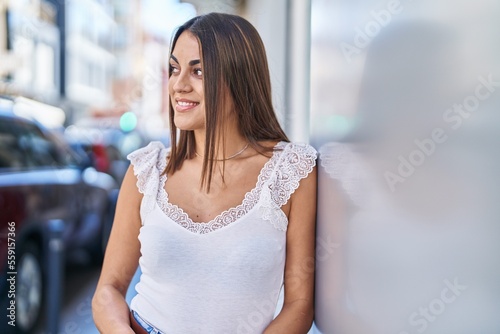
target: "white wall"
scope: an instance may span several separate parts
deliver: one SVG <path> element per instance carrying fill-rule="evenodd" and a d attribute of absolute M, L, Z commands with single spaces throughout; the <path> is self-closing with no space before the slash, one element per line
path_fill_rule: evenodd
<path fill-rule="evenodd" d="M 316 304 L 316 323 L 321 333 L 336 334 L 445 334 L 500 333 L 500 261 L 500 232 L 498 202 L 500 194 L 498 144 L 500 140 L 500 48 L 497 43 L 500 18 L 500 3 L 488 0 L 469 1 L 435 0 L 408 1 L 330 0 L 314 0 L 313 4 L 312 67 L 312 131 L 314 143 L 320 148 L 317 241 Z"/>

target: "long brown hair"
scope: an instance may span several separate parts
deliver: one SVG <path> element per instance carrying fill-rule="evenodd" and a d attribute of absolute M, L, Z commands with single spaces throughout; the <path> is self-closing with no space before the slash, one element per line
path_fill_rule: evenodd
<path fill-rule="evenodd" d="M 262 145 L 259 141 L 289 141 L 277 120 L 272 103 L 270 76 L 264 45 L 256 29 L 246 20 L 238 16 L 219 13 L 211 13 L 193 18 L 178 28 L 172 41 L 170 52 L 171 54 L 179 37 L 183 32 L 188 31 L 198 39 L 200 46 L 205 104 L 206 133 L 201 185 L 209 191 L 219 148 L 224 152 L 224 135 L 225 119 L 224 114 L 230 105 L 236 113 L 239 131 L 247 140 L 252 147 L 263 155 L 273 150 Z M 175 125 L 173 108 L 171 103 L 169 109 L 171 140 L 171 153 L 165 172 L 173 173 L 181 168 L 184 160 L 193 158 L 195 154 L 195 140 L 193 131 L 178 130 Z"/>

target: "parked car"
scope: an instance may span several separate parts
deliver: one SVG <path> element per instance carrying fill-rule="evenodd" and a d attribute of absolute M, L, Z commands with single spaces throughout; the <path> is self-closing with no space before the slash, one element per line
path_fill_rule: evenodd
<path fill-rule="evenodd" d="M 141 132 L 136 129 L 129 131 L 124 131 L 116 124 L 117 118 L 104 119 L 98 118 L 85 118 L 79 120 L 76 124 L 68 126 L 64 132 L 64 136 L 67 142 L 75 149 L 81 150 L 85 151 L 90 159 L 92 165 L 99 171 L 107 173 L 114 177 L 117 182 L 121 183 L 130 162 L 125 158 L 129 153 L 147 144 L 150 140 Z"/>
<path fill-rule="evenodd" d="M 110 231 L 116 203 L 118 184 L 110 175 L 97 171 L 83 156 L 76 153 L 63 141 L 35 121 L 16 116 L 11 109 L 0 108 L 0 283 L 2 318 L 0 332 L 6 333 L 1 326 L 6 324 L 4 312 L 11 301 L 5 298 L 10 287 L 7 278 L 7 272 L 17 272 L 15 284 L 15 305 L 16 331 L 22 333 L 30 333 L 41 319 L 46 305 L 46 285 L 49 278 L 47 249 L 49 234 L 49 224 L 55 220 L 62 222 L 63 228 L 61 245 L 67 258 L 74 252 L 85 250 L 98 263 L 102 258 Z M 13 265 L 12 253 L 16 253 L 14 268 L 6 265 Z"/>
<path fill-rule="evenodd" d="M 119 150 L 119 140 L 113 138 L 108 134 L 112 131 L 108 129 L 90 128 L 82 128 L 71 125 L 64 131 L 64 138 L 75 151 L 84 152 L 89 160 L 90 164 L 98 171 L 106 173 L 112 176 L 117 182 L 121 182 L 128 167 L 129 163 L 125 155 Z"/>

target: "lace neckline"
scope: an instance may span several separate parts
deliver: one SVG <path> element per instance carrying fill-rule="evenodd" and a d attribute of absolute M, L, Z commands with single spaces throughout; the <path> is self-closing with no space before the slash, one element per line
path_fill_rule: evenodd
<path fill-rule="evenodd" d="M 261 192 L 264 184 L 269 180 L 281 156 L 278 152 L 282 152 L 287 144 L 287 142 L 278 142 L 275 146 L 271 157 L 263 166 L 258 175 L 255 187 L 247 192 L 239 205 L 225 210 L 208 222 L 194 222 L 182 208 L 174 204 L 169 201 L 168 194 L 165 188 L 167 177 L 165 173 L 160 176 L 159 185 L 160 185 L 157 196 L 157 204 L 166 216 L 182 227 L 196 234 L 204 234 L 218 230 L 235 222 L 241 218 L 247 215 L 248 212 L 252 210 L 259 201 Z M 161 166 L 163 170 L 165 166 Z M 166 166 L 166 159 L 164 163 Z"/>

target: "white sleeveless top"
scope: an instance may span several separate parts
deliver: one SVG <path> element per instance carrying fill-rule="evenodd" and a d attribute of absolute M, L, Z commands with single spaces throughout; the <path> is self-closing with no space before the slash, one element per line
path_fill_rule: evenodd
<path fill-rule="evenodd" d="M 142 274 L 136 288 L 137 293 L 130 305 L 143 319 L 164 333 L 262 333 L 272 320 L 283 281 L 286 250 L 286 232 L 288 219 L 281 209 L 299 185 L 299 181 L 311 172 L 316 162 L 316 150 L 309 145 L 281 142 L 277 144 L 272 156 L 259 173 L 255 188 L 248 192 L 240 205 L 223 212 L 209 222 L 203 223 L 193 222 L 183 210 L 170 202 L 164 187 L 167 176 L 162 173 L 166 167 L 168 150 L 159 142 L 152 142 L 147 146 L 131 153 L 128 157 L 133 166 L 138 188 L 143 195 L 140 211 L 142 226 L 140 230 L 141 255 L 139 262 Z"/>

